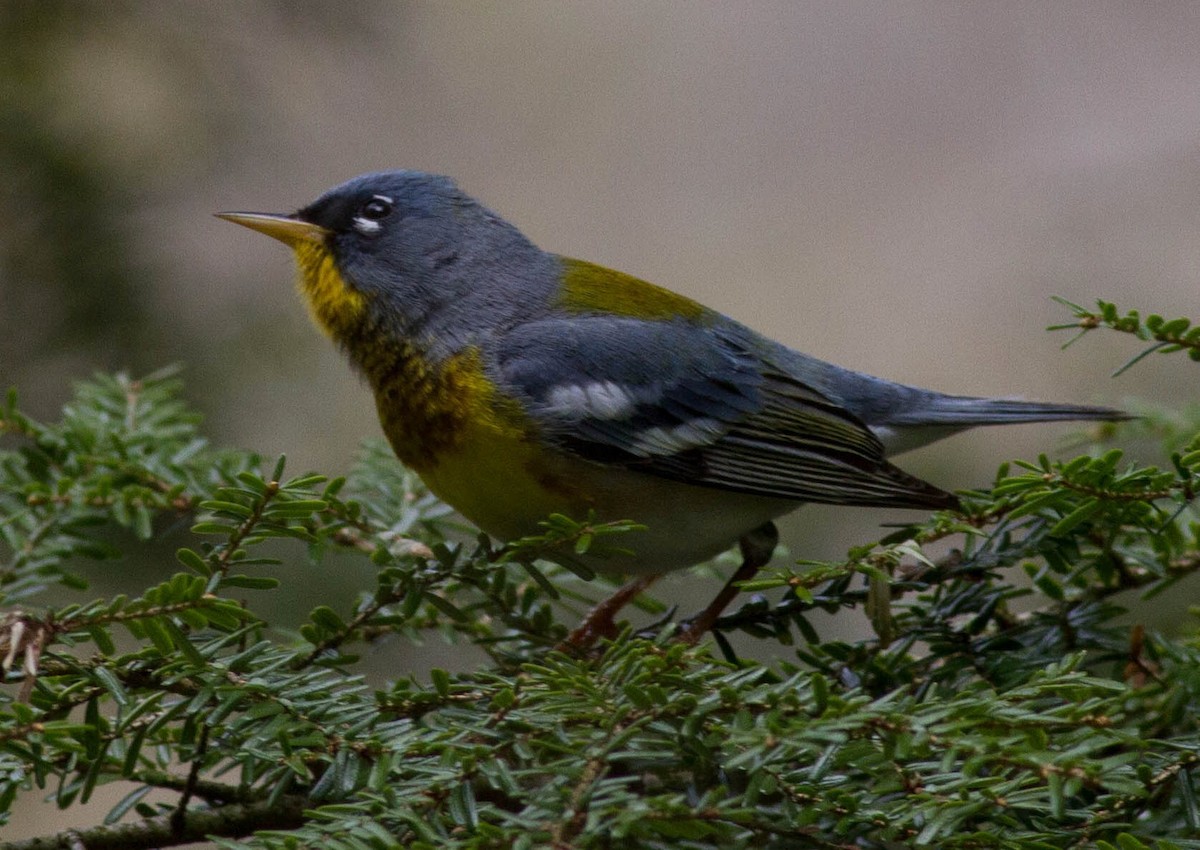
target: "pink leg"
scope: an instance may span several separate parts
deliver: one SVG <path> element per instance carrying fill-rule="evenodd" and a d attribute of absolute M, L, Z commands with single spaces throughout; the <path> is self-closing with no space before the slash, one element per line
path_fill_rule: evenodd
<path fill-rule="evenodd" d="M 752 579 L 760 568 L 769 562 L 778 542 L 778 532 L 773 523 L 769 522 L 740 539 L 739 544 L 743 558 L 742 564 L 710 604 L 699 614 L 686 623 L 676 639 L 688 645 L 694 645 L 711 629 L 728 605 L 740 591 L 738 583 Z"/>
<path fill-rule="evenodd" d="M 654 574 L 639 576 L 618 589 L 613 595 L 597 604 L 584 618 L 578 627 L 559 645 L 558 649 L 565 651 L 586 649 L 593 645 L 598 639 L 615 637 L 617 631 L 615 618 L 621 609 L 649 587 L 659 576 Z"/>
<path fill-rule="evenodd" d="M 658 580 L 659 575 L 639 575 L 589 611 L 575 630 L 558 646 L 560 651 L 585 650 L 602 638 L 617 638 L 617 625 L 616 618 L 621 609 L 630 603 L 638 594 Z"/>

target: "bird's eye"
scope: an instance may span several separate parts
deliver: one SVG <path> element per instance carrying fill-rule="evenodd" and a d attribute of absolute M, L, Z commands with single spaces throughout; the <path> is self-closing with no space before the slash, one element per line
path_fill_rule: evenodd
<path fill-rule="evenodd" d="M 353 219 L 352 223 L 355 230 L 365 236 L 374 236 L 380 233 L 383 226 L 381 222 L 391 214 L 394 208 L 393 199 L 380 195 L 376 195 L 362 205 Z"/>
<path fill-rule="evenodd" d="M 393 211 L 393 205 L 390 199 L 380 196 L 375 196 L 364 204 L 361 209 L 359 215 L 362 218 L 371 221 L 378 221 L 387 217 Z"/>

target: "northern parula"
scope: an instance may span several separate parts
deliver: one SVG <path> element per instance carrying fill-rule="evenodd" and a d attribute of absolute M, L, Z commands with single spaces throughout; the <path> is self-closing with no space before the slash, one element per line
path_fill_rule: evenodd
<path fill-rule="evenodd" d="M 597 610 L 576 638 L 583 642 L 610 628 L 615 609 L 661 573 L 699 563 L 740 542 L 746 562 L 719 598 L 692 625 L 693 638 L 710 626 L 736 591 L 732 585 L 768 561 L 777 539 L 772 520 L 807 502 L 954 510 L 957 497 L 900 470 L 886 457 L 979 425 L 1058 420 L 1126 418 L 1120 411 L 1098 407 L 947 395 L 854 372 L 792 350 L 695 301 L 624 273 L 541 250 L 509 223 L 458 189 L 451 179 L 410 170 L 361 175 L 329 191 L 295 214 L 221 213 L 221 217 L 274 237 L 294 249 L 300 270 L 299 286 L 317 324 L 342 348 L 373 389 L 383 430 L 400 460 L 417 472 L 433 492 L 490 535 L 506 540 L 533 533 L 550 513 L 643 523 L 647 529 L 620 536 L 623 555 L 597 547 L 582 559 L 590 568 L 642 576 L 605 610 Z"/>

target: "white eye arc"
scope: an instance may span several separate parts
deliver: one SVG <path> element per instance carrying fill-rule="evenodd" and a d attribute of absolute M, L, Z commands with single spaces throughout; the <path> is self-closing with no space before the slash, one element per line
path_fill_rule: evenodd
<path fill-rule="evenodd" d="M 365 235 L 375 235 L 382 230 L 381 220 L 386 218 L 393 211 L 394 203 L 392 198 L 381 195 L 374 195 L 371 199 L 362 205 L 357 214 L 351 221 L 356 230 Z"/>

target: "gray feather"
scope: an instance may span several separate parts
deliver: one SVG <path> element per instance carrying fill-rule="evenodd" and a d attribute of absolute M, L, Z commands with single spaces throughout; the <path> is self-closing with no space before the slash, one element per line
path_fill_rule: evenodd
<path fill-rule="evenodd" d="M 841 404 L 794 375 L 759 358 L 755 337 L 731 321 L 701 328 L 685 321 L 652 321 L 606 316 L 575 316 L 527 322 L 496 342 L 497 381 L 509 392 L 522 398 L 543 439 L 583 458 L 704 486 L 795 501 L 884 506 L 947 507 L 957 504 L 954 496 L 903 472 L 886 461 L 884 446 L 868 427 Z"/>

